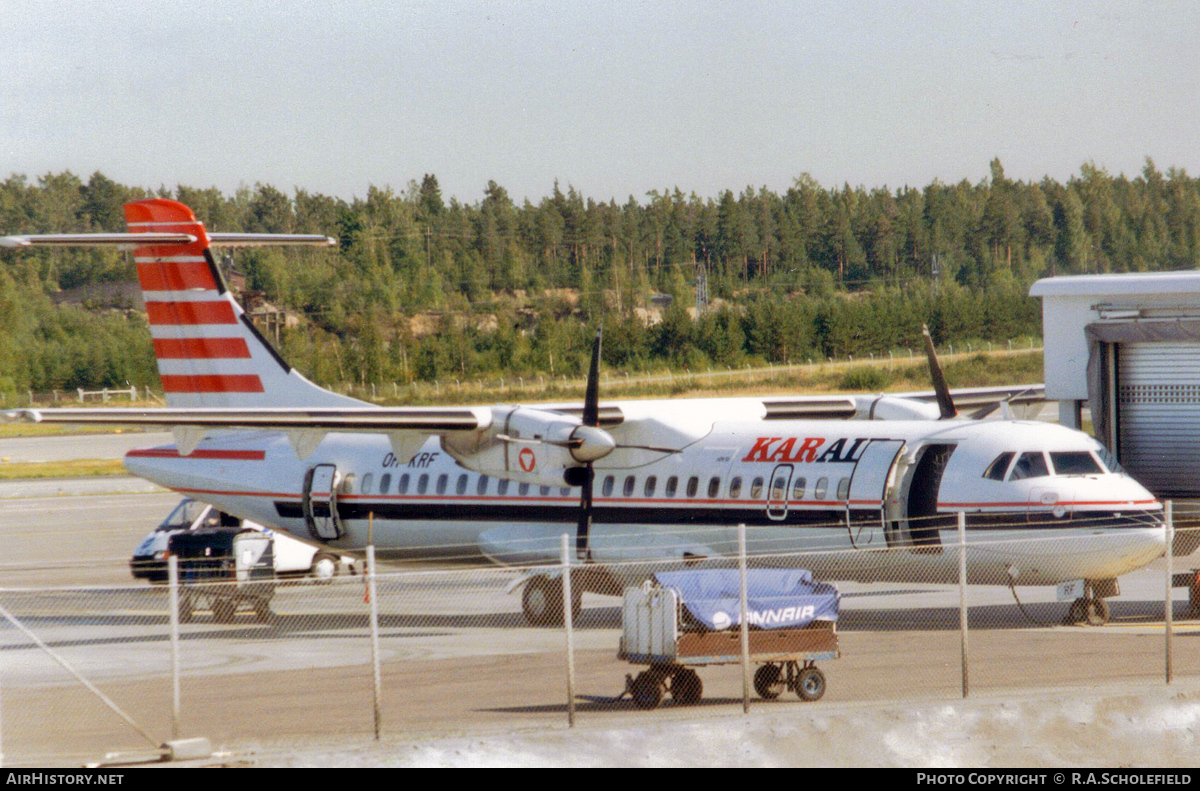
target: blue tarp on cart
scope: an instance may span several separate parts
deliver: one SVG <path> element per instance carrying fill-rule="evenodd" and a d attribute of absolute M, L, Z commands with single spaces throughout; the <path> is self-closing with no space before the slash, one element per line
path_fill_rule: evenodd
<path fill-rule="evenodd" d="M 837 621 L 840 595 L 835 586 L 814 581 L 810 571 L 802 569 L 747 569 L 747 621 L 750 626 L 766 629 L 801 628 L 817 620 Z M 719 631 L 738 626 L 740 607 L 740 578 L 737 569 L 714 569 L 710 570 L 659 572 L 654 575 L 660 586 L 676 589 L 689 615 L 709 629 Z"/>

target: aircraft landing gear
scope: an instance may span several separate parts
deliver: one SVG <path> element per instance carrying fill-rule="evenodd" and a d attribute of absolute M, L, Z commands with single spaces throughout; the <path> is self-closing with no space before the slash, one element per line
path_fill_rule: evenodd
<path fill-rule="evenodd" d="M 522 597 L 522 606 L 525 617 L 532 626 L 560 626 L 564 623 L 563 602 L 563 588 L 561 576 L 553 579 L 546 575 L 537 575 L 526 582 Z M 582 592 L 579 579 L 573 575 L 572 580 L 572 619 L 577 619 L 581 611 Z"/>
<path fill-rule="evenodd" d="M 1072 602 L 1068 615 L 1065 621 L 1066 625 L 1071 625 L 1081 623 L 1086 623 L 1091 626 L 1102 626 L 1108 623 L 1110 616 L 1110 608 L 1106 599 L 1093 597 L 1081 597 Z"/>

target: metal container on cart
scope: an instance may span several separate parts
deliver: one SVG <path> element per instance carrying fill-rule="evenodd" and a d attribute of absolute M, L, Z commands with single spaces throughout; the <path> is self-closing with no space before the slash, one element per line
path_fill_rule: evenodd
<path fill-rule="evenodd" d="M 270 603 L 275 591 L 273 535 L 250 529 L 231 527 L 213 527 L 199 529 L 171 536 L 168 552 L 178 557 L 180 581 L 179 610 L 180 621 L 187 622 L 191 620 L 196 609 L 210 608 L 217 623 L 232 623 L 238 608 L 243 607 L 251 608 L 261 622 L 272 618 Z"/>
<path fill-rule="evenodd" d="M 742 662 L 740 635 L 740 577 L 736 570 L 721 569 L 657 573 L 654 580 L 625 590 L 623 609 L 623 629 L 618 658 L 650 668 L 627 680 L 627 692 L 640 708 L 655 708 L 667 691 L 678 705 L 699 702 L 704 688 L 695 667 Z M 815 662 L 840 657 L 836 625 L 840 595 L 832 585 L 813 582 L 810 571 L 798 569 L 757 569 L 747 571 L 748 606 L 747 614 L 750 662 L 760 665 L 754 675 L 754 689 L 764 699 L 774 699 L 790 688 L 803 700 L 815 701 L 825 694 L 826 678 Z"/>

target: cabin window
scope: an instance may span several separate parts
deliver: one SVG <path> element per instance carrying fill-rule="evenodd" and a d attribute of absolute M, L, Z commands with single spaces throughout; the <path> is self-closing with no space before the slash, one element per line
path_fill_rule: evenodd
<path fill-rule="evenodd" d="M 428 474 L 423 474 L 418 478 L 417 487 L 417 494 L 422 495 L 427 491 L 429 479 Z"/>
<path fill-rule="evenodd" d="M 442 474 L 437 478 L 436 492 L 439 496 L 445 494 L 448 482 L 448 474 Z"/>
<path fill-rule="evenodd" d="M 401 475 L 398 485 L 398 494 L 403 495 L 407 494 L 410 481 L 410 475 L 406 473 Z"/>
<path fill-rule="evenodd" d="M 541 486 L 539 489 L 540 495 L 544 497 L 549 495 L 551 487 L 547 486 Z"/>
<path fill-rule="evenodd" d="M 455 487 L 456 494 L 461 495 L 465 494 L 468 482 L 468 476 L 465 474 L 461 474 L 456 483 L 456 489 Z"/>
<path fill-rule="evenodd" d="M 787 483 L 786 474 L 781 473 L 773 478 L 770 496 L 771 501 L 781 501 L 785 499 L 786 495 L 786 485 Z"/>
<path fill-rule="evenodd" d="M 828 487 L 828 478 L 822 477 L 817 480 L 814 489 L 814 496 L 816 500 L 824 500 Z"/>
<path fill-rule="evenodd" d="M 1049 470 L 1042 452 L 1027 452 L 1022 454 L 1015 464 L 1010 475 L 1010 480 L 1016 480 L 1049 476 Z"/>
<path fill-rule="evenodd" d="M 362 483 L 361 494 L 370 494 L 373 483 L 373 473 L 368 473 L 363 476 Z"/>
<path fill-rule="evenodd" d="M 655 493 L 656 489 L 657 480 L 656 476 L 649 476 L 645 482 L 643 493 L 644 497 L 653 497 Z"/>
<path fill-rule="evenodd" d="M 1091 454 L 1085 451 L 1078 452 L 1050 452 L 1051 460 L 1056 475 L 1085 475 L 1102 474 L 1103 470 Z"/>
<path fill-rule="evenodd" d="M 1011 452 L 1006 452 L 1000 454 L 989 466 L 984 473 L 983 478 L 998 481 L 1003 481 L 1010 462 L 1015 454 Z"/>
<path fill-rule="evenodd" d="M 348 495 L 355 493 L 356 476 L 352 473 L 345 476 L 340 485 L 340 493 Z"/>
<path fill-rule="evenodd" d="M 792 499 L 798 501 L 803 500 L 806 488 L 806 477 L 796 477 L 793 484 Z"/>
<path fill-rule="evenodd" d="M 570 492 L 570 488 L 565 486 L 559 489 L 560 496 L 565 497 L 569 496 Z"/>
<path fill-rule="evenodd" d="M 667 479 L 665 490 L 665 496 L 672 499 L 676 493 L 678 485 L 678 476 L 672 476 Z"/>
<path fill-rule="evenodd" d="M 740 496 L 742 484 L 742 480 L 740 477 L 736 477 L 731 480 L 729 490 L 729 495 L 730 499 L 738 499 Z"/>
<path fill-rule="evenodd" d="M 500 479 L 498 483 L 498 494 L 502 496 L 508 494 L 510 483 L 509 479 Z"/>
<path fill-rule="evenodd" d="M 488 476 L 484 475 L 481 475 L 477 482 L 476 489 L 476 495 L 486 495 L 488 490 L 489 480 Z"/>
<path fill-rule="evenodd" d="M 755 500 L 761 498 L 763 491 L 763 477 L 757 477 L 752 480 L 750 491 L 750 499 Z"/>
<path fill-rule="evenodd" d="M 721 479 L 718 477 L 712 477 L 709 482 L 707 492 L 708 499 L 714 499 L 718 497 L 720 490 Z"/>
<path fill-rule="evenodd" d="M 623 496 L 628 497 L 632 496 L 634 492 L 636 483 L 635 476 L 627 476 L 624 482 L 623 489 Z"/>
<path fill-rule="evenodd" d="M 843 478 L 838 481 L 836 497 L 840 500 L 847 500 L 848 498 L 850 486 L 850 478 Z"/>
<path fill-rule="evenodd" d="M 380 494 L 386 494 L 390 487 L 392 475 L 388 474 L 381 475 L 379 491 Z"/>
<path fill-rule="evenodd" d="M 693 476 L 688 479 L 686 490 L 686 496 L 689 498 L 694 498 L 698 491 L 699 480 L 698 476 Z"/>
<path fill-rule="evenodd" d="M 606 497 L 611 496 L 614 488 L 614 482 L 615 484 L 614 476 L 610 475 L 605 477 L 602 484 L 602 496 Z"/>
<path fill-rule="evenodd" d="M 520 483 L 518 487 L 518 496 L 525 496 L 529 493 L 530 484 L 526 483 Z"/>

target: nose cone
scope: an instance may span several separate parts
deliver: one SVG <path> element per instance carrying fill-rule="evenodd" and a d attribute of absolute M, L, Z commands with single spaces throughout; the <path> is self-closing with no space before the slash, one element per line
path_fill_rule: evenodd
<path fill-rule="evenodd" d="M 577 462 L 586 463 L 595 461 L 606 456 L 615 449 L 615 441 L 609 433 L 599 428 L 587 426 L 578 426 L 571 432 L 571 439 L 579 443 L 570 449 L 571 456 Z"/>

